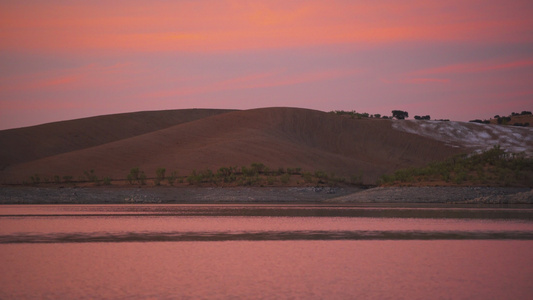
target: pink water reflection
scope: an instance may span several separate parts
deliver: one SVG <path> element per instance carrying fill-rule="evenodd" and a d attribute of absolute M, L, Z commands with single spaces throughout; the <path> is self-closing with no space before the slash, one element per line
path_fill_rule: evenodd
<path fill-rule="evenodd" d="M 250 242 L 235 242 L 124 243 L 52 244 L 37 244 L 1 245 L 2 268 L 0 284 L 0 298 L 54 298 L 58 299 L 97 298 L 249 298 L 350 299 L 433 299 L 438 298 L 461 299 L 529 299 L 533 296 L 533 287 L 530 283 L 533 275 L 533 257 L 530 250 L 533 246 L 533 241 L 314 241 Z"/>
<path fill-rule="evenodd" d="M 429 299 L 439 298 L 462 299 L 533 299 L 533 289 L 530 283 L 533 276 L 532 238 L 533 222 L 519 213 L 516 219 L 486 218 L 428 218 L 421 209 L 420 218 L 385 218 L 313 216 L 246 216 L 250 211 L 244 208 L 239 216 L 219 215 L 220 207 L 196 206 L 192 210 L 206 210 L 206 215 L 194 216 L 176 214 L 174 206 L 170 215 L 165 207 L 121 206 L 3 206 L 0 215 L 0 299 L 152 298 L 157 299 L 196 298 L 225 299 L 229 298 L 304 299 Z M 160 242 L 153 238 L 141 243 L 126 238 L 119 242 L 113 238 L 134 234 L 139 238 L 146 236 L 159 237 L 157 233 L 180 232 L 206 233 L 309 232 L 318 231 L 328 234 L 343 231 L 397 232 L 412 231 L 434 234 L 438 232 L 525 232 L 524 240 L 435 240 L 431 241 L 411 240 L 306 240 L 262 241 L 184 241 Z M 17 243 L 28 233 L 35 233 L 37 238 L 48 238 L 47 243 Z M 86 233 L 83 238 L 61 242 L 62 234 Z M 86 242 L 95 236 L 108 238 L 105 243 Z M 242 209 L 236 206 L 228 206 L 232 209 Z"/>
<path fill-rule="evenodd" d="M 99 217 L 54 217 L 0 218 L 0 234 L 29 233 L 65 233 L 88 232 L 174 232 L 233 232 L 252 231 L 256 232 L 267 231 L 312 231 L 316 230 L 335 231 L 351 230 L 388 231 L 396 230 L 405 231 L 412 230 L 435 231 L 508 231 L 512 230 L 527 231 L 533 231 L 533 222 L 518 220 L 486 220 L 464 219 L 424 219 L 402 218 L 357 218 L 335 217 L 180 217 L 163 215 L 155 217 L 151 216 Z"/>

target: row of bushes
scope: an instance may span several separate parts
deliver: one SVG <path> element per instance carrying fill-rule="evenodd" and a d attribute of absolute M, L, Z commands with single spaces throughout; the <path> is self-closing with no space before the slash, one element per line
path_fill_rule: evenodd
<path fill-rule="evenodd" d="M 63 183 L 68 184 L 73 184 L 79 182 L 89 182 L 94 183 L 98 185 L 110 185 L 112 180 L 109 176 L 102 177 L 98 177 L 93 169 L 89 171 L 84 171 L 84 175 L 80 176 L 75 180 L 73 176 L 69 175 L 59 176 L 61 175 L 55 175 L 51 177 L 45 176 L 41 176 L 37 174 L 30 176 L 30 184 L 35 185 L 42 183 L 48 184 L 49 183 L 59 184 Z M 29 184 L 26 181 L 22 184 Z"/>
<path fill-rule="evenodd" d="M 496 146 L 489 150 L 475 155 L 459 155 L 442 162 L 433 163 L 421 168 L 411 168 L 397 171 L 391 174 L 381 176 L 378 182 L 379 185 L 390 185 L 401 184 L 405 185 L 424 184 L 439 184 L 444 183 L 454 185 L 533 186 L 533 158 L 528 158 L 522 153 L 508 153 Z M 173 186 L 178 182 L 182 184 L 186 183 L 190 185 L 217 185 L 252 186 L 299 184 L 327 185 L 348 184 L 363 185 L 363 173 L 355 175 L 348 179 L 318 170 L 314 172 L 304 171 L 300 168 L 281 168 L 271 169 L 261 163 L 253 163 L 249 166 L 237 167 L 222 167 L 215 171 L 209 169 L 195 170 L 189 175 L 179 176 L 175 170 L 168 175 L 165 168 L 156 168 L 155 177 L 147 178 L 146 173 L 139 168 L 132 168 L 125 178 L 129 184 L 147 185 L 149 180 L 155 185 L 163 184 Z M 30 177 L 31 184 L 36 185 L 42 183 L 70 183 L 89 182 L 98 185 L 110 185 L 113 180 L 109 177 L 98 177 L 93 169 L 85 172 L 76 182 L 72 176 L 64 176 L 42 177 L 37 174 Z"/>
<path fill-rule="evenodd" d="M 531 115 L 531 111 L 523 111 L 520 113 L 512 112 L 510 116 L 505 116 L 495 115 L 494 118 L 495 119 L 497 124 L 502 125 L 510 125 L 524 127 L 529 127 L 530 123 L 527 122 L 523 123 L 518 122 L 512 123 L 512 117 L 518 116 L 522 116 Z M 486 124 L 490 124 L 492 120 L 483 119 L 485 120 L 477 119 L 473 119 L 475 120 L 470 120 L 469 122 Z"/>
<path fill-rule="evenodd" d="M 511 117 L 499 117 L 495 120 L 497 120 L 497 124 L 502 125 L 510 125 L 522 127 L 529 127 L 531 123 L 527 122 L 523 123 L 517 122 L 511 124 Z M 471 120 L 468 122 L 485 124 L 490 124 L 491 122 L 490 120 L 486 120 L 474 119 L 475 120 Z"/>
<path fill-rule="evenodd" d="M 222 167 L 215 171 L 208 169 L 198 171 L 194 170 L 188 176 L 179 176 L 175 170 L 168 175 L 165 168 L 156 168 L 155 177 L 148 178 L 145 172 L 138 167 L 132 168 L 126 176 L 126 181 L 132 185 L 146 185 L 150 181 L 157 186 L 164 184 L 173 186 L 177 183 L 187 183 L 190 185 L 222 185 L 253 186 L 272 185 L 276 184 L 287 185 L 292 183 L 296 177 L 296 183 L 333 185 L 342 184 L 352 184 L 361 185 L 363 181 L 362 174 L 352 176 L 349 181 L 342 177 L 338 177 L 333 173 L 329 174 L 323 171 L 308 172 L 299 167 L 289 168 L 285 168 L 281 167 L 273 169 L 269 168 L 262 163 L 252 163 L 251 165 L 240 167 Z M 110 185 L 113 180 L 109 177 L 98 177 L 93 170 L 83 172 L 85 176 L 80 176 L 77 181 L 74 181 L 72 176 L 54 176 L 53 180 L 46 178 L 43 182 L 38 174 L 31 176 L 31 184 L 36 185 L 42 183 L 68 184 L 83 183 L 93 183 L 96 185 Z"/>
<path fill-rule="evenodd" d="M 482 153 L 471 155 L 461 155 L 455 156 L 443 162 L 432 163 L 425 167 L 419 168 L 411 168 L 397 171 L 390 175 L 383 175 L 379 181 L 379 185 L 388 185 L 403 184 L 410 185 L 423 183 L 426 184 L 433 182 L 437 183 L 442 181 L 453 185 L 480 185 L 503 186 L 533 186 L 533 158 L 528 158 L 522 153 L 507 153 L 498 146 L 496 146 L 491 149 Z"/>
<path fill-rule="evenodd" d="M 336 111 L 331 111 L 330 113 L 342 116 L 347 116 L 351 118 L 355 118 L 360 119 L 364 118 L 391 119 L 392 117 L 387 116 L 379 114 L 370 114 L 365 112 L 363 113 L 356 112 L 355 110 L 350 111 L 338 110 L 334 110 Z"/>
<path fill-rule="evenodd" d="M 193 185 L 224 185 L 251 186 L 276 185 L 274 184 L 289 185 L 295 176 L 299 184 L 301 179 L 306 184 L 320 184 L 335 185 L 343 183 L 348 183 L 345 178 L 339 177 L 332 173 L 328 174 L 322 171 L 309 172 L 305 171 L 298 167 L 294 168 L 284 168 L 282 167 L 274 169 L 269 168 L 261 163 L 253 163 L 249 166 L 244 166 L 240 168 L 236 167 L 222 167 L 214 172 L 209 169 L 198 171 L 194 170 L 190 175 L 185 177 L 188 184 Z M 362 176 L 354 176 L 355 180 L 350 181 L 351 184 L 362 184 Z"/>
<path fill-rule="evenodd" d="M 331 113 L 342 116 L 348 116 L 351 118 L 355 118 L 359 119 L 366 118 L 387 119 L 391 119 L 395 118 L 401 120 L 402 120 L 408 117 L 408 112 L 400 110 L 392 110 L 392 116 L 387 116 L 379 114 L 359 113 L 354 110 L 350 111 L 338 110 L 334 110 L 336 111 L 331 111 Z M 422 116 L 416 115 L 414 120 L 429 120 L 431 119 L 430 115 L 426 115 Z"/>

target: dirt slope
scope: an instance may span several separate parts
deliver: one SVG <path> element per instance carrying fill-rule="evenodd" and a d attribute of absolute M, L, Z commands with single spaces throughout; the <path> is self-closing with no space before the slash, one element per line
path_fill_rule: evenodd
<path fill-rule="evenodd" d="M 235 111 L 203 118 L 128 138 L 118 139 L 107 143 L 8 166 L 0 172 L 0 182 L 21 182 L 36 173 L 46 176 L 61 175 L 71 175 L 76 178 L 86 170 L 94 169 L 98 176 L 110 176 L 115 179 L 125 178 L 131 167 L 141 167 L 149 176 L 154 176 L 156 168 L 165 167 L 168 171 L 177 170 L 181 175 L 207 168 L 214 170 L 222 166 L 241 166 L 260 161 L 271 168 L 284 167 L 299 167 L 310 171 L 321 170 L 343 176 L 362 174 L 366 183 L 373 183 L 381 174 L 405 167 L 422 165 L 431 161 L 443 159 L 463 150 L 447 145 L 440 141 L 414 134 L 393 129 L 391 120 L 349 119 L 318 111 L 294 108 L 266 108 L 243 111 Z M 117 121 L 107 127 L 117 127 L 122 123 Z"/>
<path fill-rule="evenodd" d="M 21 163 L 59 154 L 100 145 L 163 129 L 172 126 L 206 117 L 228 112 L 233 110 L 193 109 L 178 110 L 152 111 L 108 115 L 51 123 L 29 127 L 0 131 L 0 170 L 10 165 Z"/>
<path fill-rule="evenodd" d="M 394 121 L 393 128 L 444 142 L 449 145 L 466 148 L 469 152 L 474 151 L 476 152 L 485 151 L 497 145 L 506 151 L 516 153 L 523 152 L 529 156 L 533 156 L 533 128 L 529 127 L 524 127 L 497 125 L 493 125 L 474 123 L 456 122 L 424 121 L 407 120 L 403 121 Z"/>

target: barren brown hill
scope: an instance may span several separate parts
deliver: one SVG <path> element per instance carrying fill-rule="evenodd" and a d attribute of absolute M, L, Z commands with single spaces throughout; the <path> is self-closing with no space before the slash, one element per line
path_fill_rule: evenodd
<path fill-rule="evenodd" d="M 36 173 L 42 176 L 67 175 L 78 177 L 86 170 L 94 169 L 97 176 L 110 176 L 114 179 L 125 178 L 132 167 L 140 167 L 150 178 L 158 167 L 165 167 L 168 172 L 175 170 L 184 176 L 194 170 L 210 169 L 215 170 L 222 166 L 241 166 L 260 161 L 271 168 L 284 167 L 297 167 L 311 171 L 320 170 L 342 176 L 363 175 L 365 183 L 374 183 L 379 175 L 401 168 L 422 165 L 435 160 L 440 160 L 462 151 L 461 148 L 448 146 L 437 140 L 393 129 L 391 120 L 371 119 L 349 119 L 318 111 L 294 108 L 266 108 L 242 111 L 235 111 L 198 119 L 144 134 L 112 141 L 107 143 L 8 166 L 0 172 L 0 180 L 5 183 L 10 182 L 19 183 Z M 83 134 L 82 128 L 96 124 L 89 123 L 71 134 Z M 122 127 L 124 137 L 134 128 Z M 115 127 L 124 122 L 116 122 Z"/>
<path fill-rule="evenodd" d="M 229 112 L 234 110 L 194 109 L 184 109 L 181 110 L 150 111 L 109 115 L 57 122 L 34 126 L 0 131 L 0 171 L 10 165 L 31 161 L 42 158 L 96 146 L 159 130 L 183 123 L 218 114 Z"/>

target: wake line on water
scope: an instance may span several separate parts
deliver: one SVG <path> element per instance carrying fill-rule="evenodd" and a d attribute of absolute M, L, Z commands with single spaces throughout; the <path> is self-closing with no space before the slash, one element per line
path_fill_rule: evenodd
<path fill-rule="evenodd" d="M 336 217 L 359 218 L 363 217 L 368 218 L 406 218 L 429 219 L 476 219 L 533 220 L 533 210 L 522 208 L 520 209 L 507 209 L 503 210 L 481 209 L 397 209 L 274 209 L 250 209 L 242 210 L 222 209 L 214 213 L 206 210 L 173 212 L 163 213 L 102 213 L 48 214 L 39 213 L 29 214 L 6 214 L 0 215 L 0 220 L 5 219 L 22 218 L 26 219 L 31 218 L 117 218 L 146 217 Z"/>
<path fill-rule="evenodd" d="M 403 231 L 277 231 L 268 231 L 264 232 L 164 232 L 142 233 L 135 232 L 125 233 L 68 233 L 0 235 L 0 244 L 43 243 L 109 243 L 132 242 L 169 242 L 208 241 L 277 241 L 336 240 L 533 240 L 533 232 L 528 231 Z"/>

